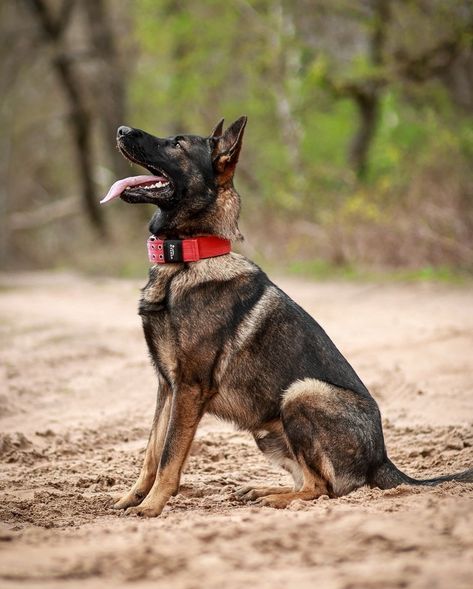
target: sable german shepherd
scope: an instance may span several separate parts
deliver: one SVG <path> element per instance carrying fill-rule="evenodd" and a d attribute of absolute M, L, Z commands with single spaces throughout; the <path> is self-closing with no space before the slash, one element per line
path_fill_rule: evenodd
<path fill-rule="evenodd" d="M 358 376 L 318 323 L 268 279 L 264 271 L 243 256 L 231 252 L 186 263 L 178 249 L 189 239 L 212 236 L 220 242 L 242 239 L 238 226 L 240 199 L 232 183 L 247 119 L 242 116 L 224 131 L 222 119 L 208 138 L 189 134 L 160 139 L 135 128 L 120 127 L 116 138 L 122 155 L 153 173 L 116 182 L 102 202 L 118 197 L 129 203 L 152 203 L 158 207 L 148 227 L 159 244 L 160 262 L 152 266 L 139 305 L 145 337 L 159 382 L 156 410 L 142 470 L 131 490 L 116 503 L 115 508 L 148 517 L 159 516 L 170 497 L 178 492 L 181 472 L 201 417 L 208 412 L 252 433 L 260 450 L 292 475 L 294 487 L 241 488 L 236 494 L 261 505 L 283 508 L 295 499 L 312 500 L 326 494 L 336 498 L 364 485 L 386 489 L 402 484 L 431 485 L 453 480 L 473 483 L 473 469 L 454 475 L 416 481 L 399 470 L 387 456 L 378 406 Z"/>

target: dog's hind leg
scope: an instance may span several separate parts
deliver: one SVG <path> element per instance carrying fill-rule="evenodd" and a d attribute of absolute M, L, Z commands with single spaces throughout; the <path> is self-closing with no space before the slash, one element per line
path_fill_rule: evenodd
<path fill-rule="evenodd" d="M 114 509 L 124 509 L 134 506 L 139 505 L 148 494 L 155 480 L 168 425 L 172 400 L 172 396 L 169 387 L 161 379 L 158 393 L 155 413 L 142 468 L 138 478 L 128 493 L 127 493 L 114 504 Z"/>
<path fill-rule="evenodd" d="M 280 494 L 271 494 L 261 497 L 256 503 L 279 508 L 285 507 L 295 499 L 312 500 L 324 495 L 335 497 L 343 495 L 367 483 L 369 473 L 375 465 L 383 461 L 384 445 L 379 412 L 375 402 L 368 394 L 362 395 L 313 379 L 294 382 L 285 394 L 282 402 L 281 413 L 286 439 L 303 473 L 303 482 L 300 488 L 291 492 Z"/>
<path fill-rule="evenodd" d="M 303 481 L 303 474 L 299 465 L 292 455 L 286 441 L 281 421 L 270 422 L 269 428 L 260 430 L 254 433 L 255 440 L 258 447 L 269 460 L 279 465 L 291 475 L 294 481 L 293 487 L 284 486 L 274 487 L 254 487 L 250 485 L 238 488 L 235 492 L 235 496 L 244 501 L 253 501 L 261 497 L 272 494 L 279 494 L 286 493 L 298 490 L 302 487 Z"/>

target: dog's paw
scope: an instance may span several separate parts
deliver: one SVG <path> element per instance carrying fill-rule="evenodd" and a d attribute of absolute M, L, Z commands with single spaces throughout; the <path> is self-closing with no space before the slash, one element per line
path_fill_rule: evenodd
<path fill-rule="evenodd" d="M 255 505 L 259 505 L 269 507 L 280 509 L 286 508 L 288 506 L 295 500 L 310 501 L 319 498 L 322 493 L 317 489 L 308 489 L 306 490 L 285 492 L 281 493 L 268 494 L 268 495 L 261 497 L 254 502 Z"/>
<path fill-rule="evenodd" d="M 290 504 L 292 500 L 277 494 L 269 495 L 261 497 L 254 501 L 254 504 L 260 506 L 269 507 L 277 509 L 284 509 Z"/>
<path fill-rule="evenodd" d="M 243 486 L 238 488 L 234 492 L 234 496 L 241 501 L 252 502 L 269 495 L 273 495 L 290 492 L 292 489 L 288 487 L 260 487 L 256 488 L 251 486 Z"/>
<path fill-rule="evenodd" d="M 256 499 L 255 490 L 253 487 L 249 486 L 242 486 L 237 488 L 236 488 L 233 493 L 234 497 L 238 499 L 244 501 L 250 501 Z"/>
<path fill-rule="evenodd" d="M 129 492 L 117 501 L 112 507 L 112 508 L 117 510 L 130 508 L 139 505 L 144 499 L 145 495 L 135 492 Z"/>
<path fill-rule="evenodd" d="M 150 506 L 142 505 L 138 505 L 140 506 L 130 507 L 125 511 L 125 515 L 133 515 L 143 517 L 149 517 L 147 518 L 157 517 L 161 514 L 162 508 Z"/>

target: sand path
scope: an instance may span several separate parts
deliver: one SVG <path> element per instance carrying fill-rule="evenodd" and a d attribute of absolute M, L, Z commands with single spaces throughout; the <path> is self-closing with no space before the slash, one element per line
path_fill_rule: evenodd
<path fill-rule="evenodd" d="M 155 379 L 147 355 L 136 310 L 139 283 L 133 281 L 89 280 L 71 274 L 0 275 L 0 583 L 3 588 L 50 588 L 155 587 L 183 589 L 320 587 L 324 589 L 399 588 L 471 588 L 473 575 L 473 486 L 447 483 L 435 488 L 400 488 L 388 491 L 361 489 L 342 499 L 297 502 L 284 511 L 242 505 L 231 496 L 234 488 L 249 481 L 282 484 L 286 477 L 259 454 L 250 436 L 207 417 L 201 424 L 179 494 L 156 520 L 123 517 L 110 509 L 112 497 L 126 490 L 138 474 L 153 410 Z M 286 278 L 276 281 L 323 325 L 376 397 L 383 413 L 388 449 L 393 460 L 408 473 L 419 477 L 458 471 L 473 465 L 473 288 L 435 285 L 393 285 L 302 282 Z"/>

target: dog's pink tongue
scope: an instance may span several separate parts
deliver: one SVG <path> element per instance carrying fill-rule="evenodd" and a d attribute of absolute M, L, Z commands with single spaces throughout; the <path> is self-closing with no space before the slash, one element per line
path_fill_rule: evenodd
<path fill-rule="evenodd" d="M 126 178 L 117 181 L 112 185 L 107 194 L 99 203 L 104 204 L 120 196 L 126 188 L 136 186 L 141 184 L 150 183 L 166 180 L 162 177 L 147 175 L 140 175 Z"/>

